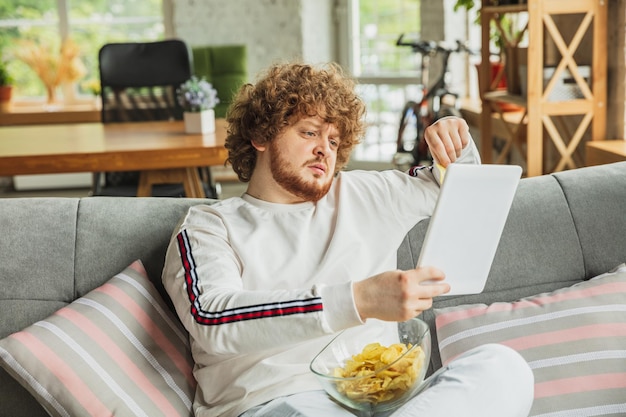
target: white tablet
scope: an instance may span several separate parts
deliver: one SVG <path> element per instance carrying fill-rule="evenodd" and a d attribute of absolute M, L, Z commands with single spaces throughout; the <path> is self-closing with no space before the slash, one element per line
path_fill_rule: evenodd
<path fill-rule="evenodd" d="M 417 266 L 433 266 L 443 271 L 446 276 L 446 281 L 452 289 L 445 295 L 477 294 L 483 291 L 522 172 L 521 166 L 488 164 L 482 165 L 459 164 L 455 163 L 448 166 L 437 202 L 426 233 Z"/>

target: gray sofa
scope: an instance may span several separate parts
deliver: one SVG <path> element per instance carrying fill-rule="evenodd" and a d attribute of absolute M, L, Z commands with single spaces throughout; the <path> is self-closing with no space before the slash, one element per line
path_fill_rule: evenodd
<path fill-rule="evenodd" d="M 45 317 L 108 280 L 136 259 L 143 260 L 150 277 L 163 294 L 160 278 L 164 254 L 173 227 L 189 206 L 203 202 L 199 200 L 147 198 L 49 198 L 5 199 L 0 201 L 0 339 Z M 587 168 L 521 180 L 490 275 L 485 292 L 479 295 L 442 298 L 435 301 L 435 307 L 481 302 L 508 301 L 572 285 L 607 271 L 626 260 L 626 162 Z M 0 416 L 13 417 L 47 415 L 33 398 L 4 371 L 0 369 Z M 427 223 L 422 221 L 409 233 L 398 251 L 399 268 L 410 268 L 415 264 Z M 441 363 L 437 350 L 433 313 L 429 311 L 423 314 L 435 337 L 431 368 L 436 369 Z"/>

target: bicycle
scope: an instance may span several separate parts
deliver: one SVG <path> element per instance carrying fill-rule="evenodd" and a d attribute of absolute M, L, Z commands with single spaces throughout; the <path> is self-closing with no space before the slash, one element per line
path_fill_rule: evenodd
<path fill-rule="evenodd" d="M 424 131 L 426 127 L 443 117 L 450 116 L 461 117 L 460 109 L 459 94 L 449 91 L 448 84 L 449 73 L 448 66 L 449 58 L 454 53 L 467 53 L 474 54 L 465 44 L 457 40 L 455 47 L 451 48 L 442 42 L 428 41 L 404 41 L 404 34 L 401 34 L 396 42 L 396 46 L 410 46 L 415 53 L 421 54 L 419 93 L 420 97 L 416 100 L 407 101 L 402 111 L 398 132 L 396 153 L 393 158 L 393 162 L 397 169 L 406 170 L 414 165 L 430 163 L 432 160 L 424 136 Z M 431 87 L 427 86 L 430 69 L 430 58 L 441 55 L 441 70 L 438 77 Z"/>

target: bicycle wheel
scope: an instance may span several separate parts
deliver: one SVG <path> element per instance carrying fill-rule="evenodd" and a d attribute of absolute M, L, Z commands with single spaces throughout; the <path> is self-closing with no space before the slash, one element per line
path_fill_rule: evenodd
<path fill-rule="evenodd" d="M 428 148 L 423 136 L 424 128 L 419 111 L 420 107 L 419 103 L 412 101 L 405 103 L 401 116 L 397 140 L 397 152 L 394 161 L 397 166 L 401 165 L 401 169 L 407 168 L 428 159 Z"/>
<path fill-rule="evenodd" d="M 408 101 L 405 105 L 402 111 L 400 121 L 397 140 L 397 152 L 410 153 L 418 140 L 417 131 L 417 122 L 418 124 L 417 114 L 418 104 L 413 101 Z"/>

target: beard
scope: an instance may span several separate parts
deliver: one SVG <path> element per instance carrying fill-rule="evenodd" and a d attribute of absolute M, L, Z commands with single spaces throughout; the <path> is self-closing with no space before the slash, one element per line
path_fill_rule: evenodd
<path fill-rule="evenodd" d="M 274 140 L 270 144 L 273 156 L 270 166 L 273 177 L 276 182 L 288 192 L 306 201 L 317 202 L 328 193 L 332 183 L 332 178 L 324 183 L 320 183 L 313 181 L 308 181 L 301 177 L 290 161 L 282 156 L 281 152 L 277 148 Z M 317 162 L 321 162 L 321 159 L 314 159 L 304 164 L 304 166 Z"/>

